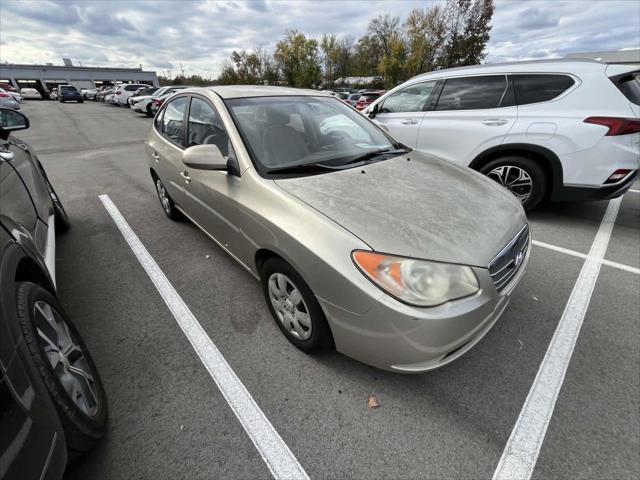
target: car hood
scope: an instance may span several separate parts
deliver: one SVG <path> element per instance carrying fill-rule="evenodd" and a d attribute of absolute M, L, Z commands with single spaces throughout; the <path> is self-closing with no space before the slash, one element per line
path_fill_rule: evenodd
<path fill-rule="evenodd" d="M 524 210 L 512 194 L 486 177 L 468 168 L 455 165 L 441 159 L 413 151 L 408 154 L 362 167 L 311 176 L 275 180 L 276 184 L 354 234 L 376 251 L 403 256 L 485 267 L 508 242 L 516 235 L 527 222 Z"/>

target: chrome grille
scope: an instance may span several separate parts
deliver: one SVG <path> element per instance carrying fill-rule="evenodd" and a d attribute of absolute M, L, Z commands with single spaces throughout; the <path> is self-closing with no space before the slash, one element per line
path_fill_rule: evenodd
<path fill-rule="evenodd" d="M 496 287 L 499 292 L 505 287 L 521 267 L 526 256 L 529 245 L 529 229 L 527 224 L 522 229 L 498 254 L 491 262 L 489 266 L 489 272 Z"/>

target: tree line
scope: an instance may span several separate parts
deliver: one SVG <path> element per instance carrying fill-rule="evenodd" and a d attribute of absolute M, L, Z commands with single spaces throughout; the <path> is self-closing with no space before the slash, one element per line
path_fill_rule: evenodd
<path fill-rule="evenodd" d="M 319 39 L 312 38 L 297 30 L 287 30 L 272 52 L 259 48 L 251 50 L 233 51 L 228 61 L 223 65 L 221 73 L 213 83 L 197 76 L 176 78 L 170 83 L 212 84 L 254 84 L 285 85 L 307 88 L 321 86 L 333 87 L 338 79 L 348 77 L 374 77 L 368 86 L 390 88 L 418 74 L 439 69 L 478 64 L 484 59 L 491 28 L 491 20 L 494 10 L 493 0 L 447 0 L 446 5 L 437 4 L 421 9 L 413 9 L 404 20 L 395 14 L 383 13 L 370 20 L 366 34 L 356 41 L 352 35 L 339 36 L 325 34 Z"/>

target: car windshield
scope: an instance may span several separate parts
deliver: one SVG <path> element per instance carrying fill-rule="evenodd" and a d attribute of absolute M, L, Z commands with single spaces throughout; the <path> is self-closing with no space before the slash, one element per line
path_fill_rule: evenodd
<path fill-rule="evenodd" d="M 399 145 L 395 143 L 365 117 L 335 98 L 304 96 L 285 96 L 281 97 L 262 97 L 230 99 L 226 102 L 259 170 L 268 173 L 293 167 L 314 166 L 329 168 L 340 168 L 350 164 L 356 164 L 361 159 L 377 156 L 388 158 L 388 154 L 398 154 Z"/>

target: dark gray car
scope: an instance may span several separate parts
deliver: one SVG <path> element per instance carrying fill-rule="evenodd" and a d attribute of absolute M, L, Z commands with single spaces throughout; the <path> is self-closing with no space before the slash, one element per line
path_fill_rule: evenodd
<path fill-rule="evenodd" d="M 78 331 L 57 299 L 55 272 L 55 233 L 69 229 L 69 219 L 43 168 L 33 150 L 19 139 L 9 136 L 12 131 L 28 128 L 28 119 L 18 112 L 0 108 L 0 479 L 60 479 L 68 459 L 79 456 L 93 446 L 105 433 L 107 418 L 107 400 L 99 375 L 89 352 Z"/>

